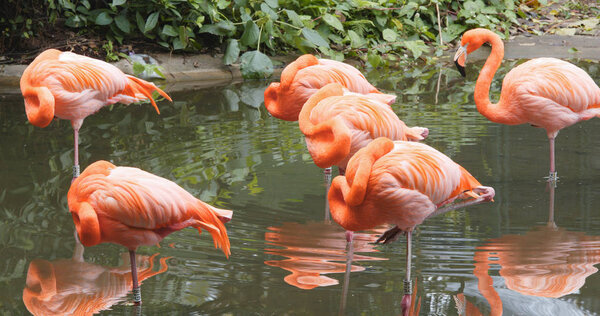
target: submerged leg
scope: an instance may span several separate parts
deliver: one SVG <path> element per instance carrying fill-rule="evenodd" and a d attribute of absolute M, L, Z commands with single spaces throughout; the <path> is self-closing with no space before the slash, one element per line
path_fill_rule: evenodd
<path fill-rule="evenodd" d="M 79 144 L 78 138 L 79 130 L 78 128 L 74 128 L 74 157 L 73 176 L 73 180 L 79 176 L 80 174 L 80 170 L 78 152 L 78 142 Z"/>
<path fill-rule="evenodd" d="M 349 286 L 349 280 L 352 267 L 353 253 L 354 249 L 353 248 L 353 243 L 351 239 L 347 244 L 347 254 L 346 267 L 344 277 L 344 282 L 342 286 L 342 295 L 340 303 L 340 309 L 338 315 L 345 315 L 345 311 L 347 299 L 348 290 Z"/>
<path fill-rule="evenodd" d="M 140 305 L 141 303 L 141 292 L 138 283 L 137 269 L 135 255 L 135 251 L 133 250 L 129 250 L 131 267 L 131 271 L 133 287 L 132 286 L 133 300 L 134 305 Z"/>
<path fill-rule="evenodd" d="M 548 180 L 550 182 L 556 182 L 558 179 L 555 164 L 555 137 L 549 137 L 550 157 L 550 170 Z"/>
<path fill-rule="evenodd" d="M 407 242 L 406 249 L 407 249 L 406 254 L 406 277 L 404 281 L 404 293 L 403 298 L 401 302 L 401 305 L 403 316 L 408 316 L 410 312 L 411 302 L 412 287 L 411 276 L 411 239 L 412 231 L 406 231 Z"/>

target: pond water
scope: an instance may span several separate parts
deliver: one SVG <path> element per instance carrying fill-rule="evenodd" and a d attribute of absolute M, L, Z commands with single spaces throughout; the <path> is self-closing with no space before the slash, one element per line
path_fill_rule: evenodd
<path fill-rule="evenodd" d="M 327 220 L 325 175 L 312 162 L 297 124 L 270 117 L 261 102 L 267 80 L 169 93 L 175 102 L 159 102 L 160 116 L 149 105 L 113 106 L 86 119 L 81 130 L 80 153 L 82 168 L 101 158 L 119 165 L 134 166 L 172 180 L 205 202 L 235 211 L 233 219 L 227 226 L 233 252 L 229 259 L 213 247 L 211 238 L 190 228 L 171 234 L 158 246 L 139 248 L 139 256 L 143 314 L 335 315 L 343 308 L 347 315 L 400 315 L 405 267 L 405 238 L 386 246 L 371 244 L 386 227 L 359 233 L 354 244 L 350 273 L 346 273 L 349 254 L 341 227 Z M 557 138 L 557 168 L 560 180 L 556 189 L 548 187 L 543 177 L 548 173 L 548 144 L 545 131 L 529 126 L 505 126 L 489 122 L 475 110 L 472 94 L 481 63 L 469 66 L 466 81 L 448 66 L 428 66 L 408 71 L 371 70 L 366 77 L 378 87 L 399 96 L 392 109 L 409 125 L 427 126 L 431 131 L 426 143 L 442 151 L 496 191 L 495 202 L 434 217 L 418 227 L 413 237 L 413 271 L 422 315 L 485 315 L 502 311 L 507 315 L 595 315 L 600 313 L 600 276 L 595 265 L 600 262 L 600 208 L 600 161 L 600 120 L 594 119 L 563 130 Z M 125 247 L 104 243 L 84 250 L 75 246 L 73 222 L 67 208 L 67 193 L 71 179 L 73 136 L 69 121 L 56 121 L 44 129 L 28 124 L 18 88 L 0 95 L 0 314 L 28 314 L 23 297 L 29 270 L 33 286 L 24 293 L 46 290 L 53 294 L 26 302 L 42 310 L 72 310 L 79 305 L 104 314 L 133 312 Z M 577 63 L 600 82 L 599 64 L 581 61 Z M 496 78 L 500 78 L 518 62 L 505 61 Z M 491 97 L 497 98 L 502 80 L 494 80 Z M 57 283 L 42 282 L 55 276 Z M 553 205 L 553 223 L 548 224 Z"/>

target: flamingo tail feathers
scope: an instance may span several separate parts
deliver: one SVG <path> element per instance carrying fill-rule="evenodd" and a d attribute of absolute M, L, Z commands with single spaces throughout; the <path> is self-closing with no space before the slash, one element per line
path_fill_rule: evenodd
<path fill-rule="evenodd" d="M 376 100 L 389 105 L 393 104 L 396 100 L 397 96 L 392 94 L 385 94 L 378 91 L 375 91 L 368 94 L 369 97 Z"/>
<path fill-rule="evenodd" d="M 162 96 L 171 102 L 172 100 L 169 95 L 152 83 L 135 77 L 133 76 L 127 75 L 128 80 L 128 84 L 125 88 L 122 93 L 136 98 L 138 97 L 137 95 L 141 94 L 151 102 L 158 114 L 161 114 L 152 96 L 152 92 L 156 91 Z"/>
<path fill-rule="evenodd" d="M 478 198 L 479 196 L 471 190 L 481 186 L 481 183 L 477 180 L 465 169 L 459 165 L 461 172 L 461 178 L 459 186 L 455 191 L 457 194 L 464 193 L 469 197 Z M 454 196 L 454 194 L 451 195 Z"/>
<path fill-rule="evenodd" d="M 233 211 L 217 209 L 201 201 L 198 201 L 197 207 L 192 209 L 192 214 L 196 221 L 193 227 L 198 229 L 199 233 L 201 233 L 201 229 L 208 231 L 211 235 L 214 242 L 215 248 L 220 248 L 228 258 L 230 254 L 230 244 L 226 229 L 224 225 L 224 220 L 221 218 L 226 218 L 226 221 L 231 218 Z"/>

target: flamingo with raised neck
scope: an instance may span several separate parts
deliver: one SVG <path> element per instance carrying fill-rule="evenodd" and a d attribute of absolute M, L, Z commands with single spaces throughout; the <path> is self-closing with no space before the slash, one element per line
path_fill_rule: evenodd
<path fill-rule="evenodd" d="M 489 43 L 492 48 L 491 53 L 482 68 L 475 85 L 474 98 L 477 109 L 484 116 L 493 122 L 511 125 L 528 123 L 536 127 L 544 128 L 548 136 L 550 148 L 550 164 L 549 181 L 557 181 L 557 174 L 555 164 L 555 138 L 560 130 L 581 121 L 590 119 L 600 115 L 600 88 L 584 70 L 570 63 L 554 58 L 535 58 L 515 67 L 505 76 L 499 101 L 495 104 L 490 101 L 489 96 L 490 87 L 493 77 L 500 65 L 504 54 L 504 46 L 500 36 L 489 30 L 479 28 L 468 31 L 463 34 L 459 48 L 454 57 L 455 64 L 463 76 L 467 56 L 479 48 L 485 43 Z"/>

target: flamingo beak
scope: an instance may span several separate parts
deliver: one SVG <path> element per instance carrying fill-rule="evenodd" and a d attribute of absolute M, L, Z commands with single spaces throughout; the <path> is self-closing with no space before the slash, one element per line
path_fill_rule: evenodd
<path fill-rule="evenodd" d="M 463 45 L 465 46 L 460 46 L 456 53 L 454 57 L 454 62 L 458 70 L 463 77 L 466 77 L 465 68 L 466 61 L 467 55 L 467 46 L 468 44 Z"/>

